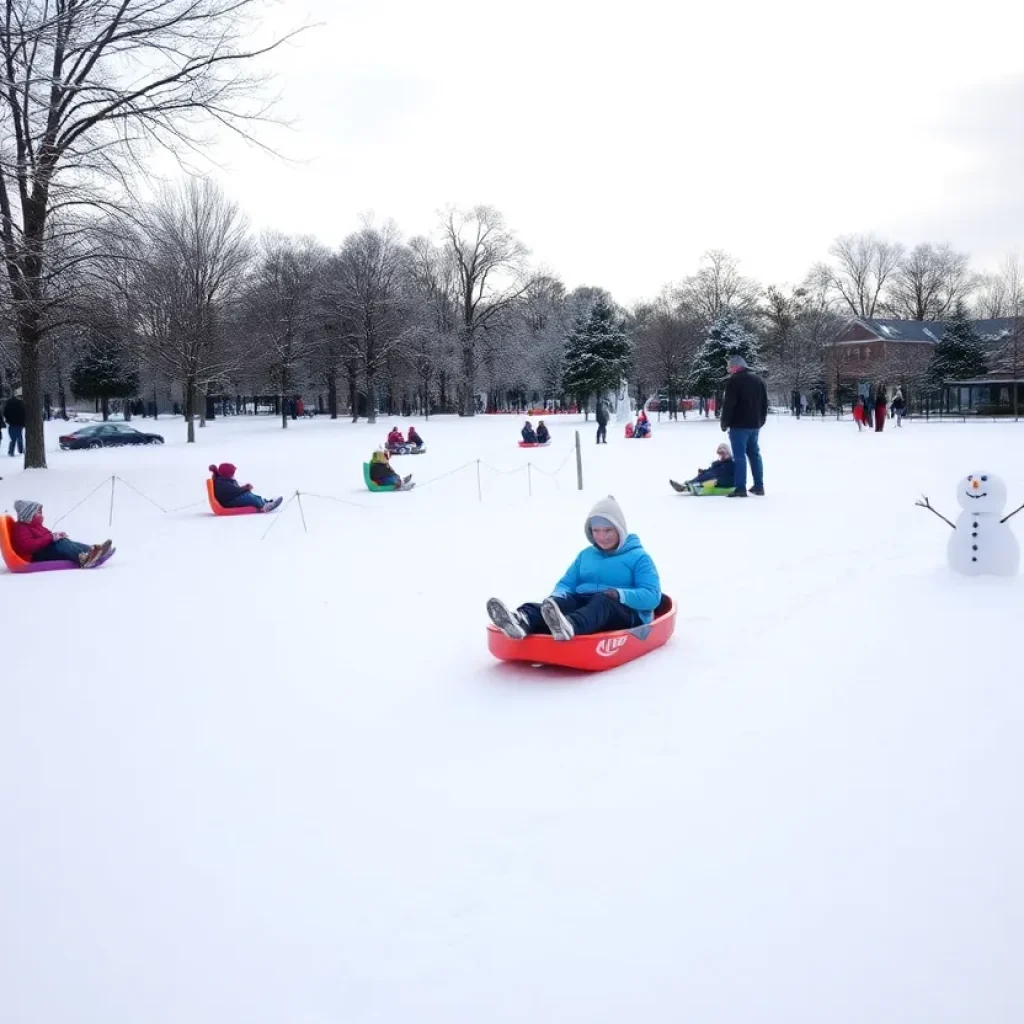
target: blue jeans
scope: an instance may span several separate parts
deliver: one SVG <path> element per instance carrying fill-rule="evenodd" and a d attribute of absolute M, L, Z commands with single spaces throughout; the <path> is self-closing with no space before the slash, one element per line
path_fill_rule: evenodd
<path fill-rule="evenodd" d="M 729 434 L 735 465 L 735 489 L 746 491 L 747 469 L 746 464 L 749 457 L 755 489 L 763 487 L 763 465 L 759 447 L 759 429 L 730 428 Z"/>
<path fill-rule="evenodd" d="M 23 434 L 24 430 L 23 426 L 8 424 L 9 441 L 8 454 L 10 457 L 14 457 L 16 445 L 19 454 L 24 454 Z"/>
<path fill-rule="evenodd" d="M 265 500 L 261 497 L 251 492 L 247 492 L 235 498 L 229 507 L 233 508 L 244 507 L 253 507 L 261 510 L 265 504 Z"/>
<path fill-rule="evenodd" d="M 78 562 L 80 555 L 89 551 L 91 546 L 66 539 L 60 539 L 53 542 L 33 555 L 31 562 L 66 561 Z"/>
<path fill-rule="evenodd" d="M 602 593 L 554 597 L 556 604 L 572 624 L 576 635 L 581 635 L 632 628 L 641 624 L 640 616 L 633 610 L 628 608 L 616 599 Z M 540 603 L 527 603 L 518 609 L 528 624 L 528 633 L 550 634 L 550 630 L 542 617 Z"/>

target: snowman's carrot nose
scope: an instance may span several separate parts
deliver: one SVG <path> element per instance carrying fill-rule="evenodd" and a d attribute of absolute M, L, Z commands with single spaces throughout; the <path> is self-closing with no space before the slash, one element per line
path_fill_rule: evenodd
<path fill-rule="evenodd" d="M 977 479 L 972 482 L 972 488 L 977 489 L 980 487 L 980 483 Z"/>

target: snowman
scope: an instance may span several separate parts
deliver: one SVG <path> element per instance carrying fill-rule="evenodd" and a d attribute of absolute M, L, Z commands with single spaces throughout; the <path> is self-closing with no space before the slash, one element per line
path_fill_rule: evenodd
<path fill-rule="evenodd" d="M 926 496 L 915 504 L 931 511 L 953 528 L 954 532 L 947 545 L 947 556 L 950 567 L 960 573 L 968 575 L 988 574 L 1014 576 L 1019 572 L 1020 548 L 1007 520 L 1023 509 L 1024 504 L 1004 518 L 999 518 L 1006 504 L 1007 496 L 1006 486 L 998 476 L 990 473 L 973 473 L 959 481 L 957 487 L 957 499 L 962 511 L 955 524 L 951 522 L 933 508 Z"/>

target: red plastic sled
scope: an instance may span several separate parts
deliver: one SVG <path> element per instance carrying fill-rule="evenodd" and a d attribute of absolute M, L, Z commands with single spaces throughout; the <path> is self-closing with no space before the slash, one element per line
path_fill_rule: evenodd
<path fill-rule="evenodd" d="M 522 448 L 529 448 L 546 447 L 550 445 L 551 441 L 546 442 L 542 443 L 532 443 L 523 441 L 519 441 L 518 446 Z"/>
<path fill-rule="evenodd" d="M 6 515 L 0 518 L 0 553 L 9 571 L 16 574 L 81 568 L 77 562 L 64 560 L 58 561 L 33 562 L 23 559 L 15 552 L 11 539 L 12 518 Z"/>
<path fill-rule="evenodd" d="M 677 607 L 669 596 L 663 594 L 653 622 L 633 629 L 580 636 L 568 641 L 556 641 L 548 635 L 531 635 L 521 640 L 511 639 L 492 624 L 488 625 L 488 649 L 497 659 L 505 661 L 520 661 L 536 664 L 562 667 L 591 672 L 603 671 L 634 660 L 664 645 L 674 633 Z"/>
<path fill-rule="evenodd" d="M 235 508 L 228 508 L 223 506 L 216 500 L 214 490 L 214 483 L 212 478 L 207 478 L 206 483 L 208 499 L 211 508 L 215 516 L 229 516 L 246 515 L 256 513 L 260 513 L 261 510 L 251 506 L 246 506 Z"/>

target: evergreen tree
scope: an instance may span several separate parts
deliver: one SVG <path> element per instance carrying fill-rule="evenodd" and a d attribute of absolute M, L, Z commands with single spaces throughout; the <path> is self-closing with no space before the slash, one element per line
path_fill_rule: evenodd
<path fill-rule="evenodd" d="M 980 338 L 975 330 L 963 301 L 958 301 L 950 318 L 946 321 L 942 338 L 934 347 L 928 371 L 929 383 L 938 391 L 946 381 L 972 379 L 984 375 L 988 369 Z"/>
<path fill-rule="evenodd" d="M 77 397 L 100 401 L 104 422 L 109 418 L 109 399 L 114 398 L 130 399 L 139 394 L 139 375 L 137 370 L 129 364 L 122 349 L 116 342 L 102 334 L 94 332 L 73 369 L 71 380 L 72 391 Z"/>
<path fill-rule="evenodd" d="M 731 311 L 725 311 L 708 328 L 703 343 L 695 355 L 688 382 L 690 393 L 705 398 L 720 397 L 727 374 L 727 365 L 729 358 L 735 355 L 742 356 L 752 368 L 756 367 L 760 357 L 758 339 L 743 327 Z"/>
<path fill-rule="evenodd" d="M 579 407 L 586 410 L 588 399 L 593 395 L 599 396 L 605 392 L 617 390 L 631 363 L 632 349 L 620 319 L 610 304 L 603 298 L 599 298 L 588 314 L 580 314 L 568 339 L 563 365 L 562 384 L 565 393 L 574 397 Z"/>

